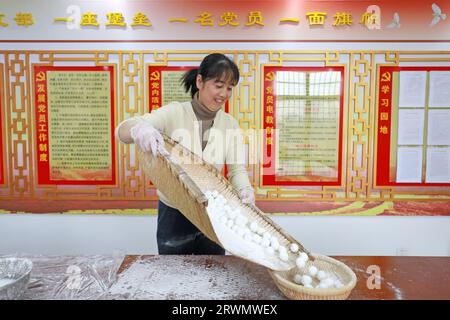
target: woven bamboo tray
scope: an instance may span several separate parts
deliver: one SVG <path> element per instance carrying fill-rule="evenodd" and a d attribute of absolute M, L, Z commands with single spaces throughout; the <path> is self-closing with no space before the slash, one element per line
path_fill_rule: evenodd
<path fill-rule="evenodd" d="M 237 192 L 228 180 L 224 178 L 220 171 L 175 141 L 164 135 L 166 151 L 153 158 L 149 153 L 145 153 L 138 149 L 138 154 L 140 165 L 146 175 L 152 182 L 178 209 L 189 220 L 212 241 L 227 249 L 220 241 L 214 230 L 206 209 L 208 201 L 204 193 L 209 190 L 216 190 L 225 197 L 229 205 L 240 209 L 242 214 L 248 217 L 250 221 L 255 221 L 273 236 L 278 238 L 280 244 L 288 248 L 292 243 L 297 244 L 302 252 L 306 253 L 309 258 L 309 263 L 313 263 L 316 258 L 306 248 L 277 225 L 256 206 L 242 203 Z M 290 290 L 298 291 L 300 286 L 291 281 L 290 274 L 294 268 L 297 255 L 289 252 L 290 271 L 271 270 L 271 275 L 282 292 L 290 298 L 295 299 L 297 296 L 291 294 Z"/>
<path fill-rule="evenodd" d="M 310 254 L 301 244 L 285 232 L 269 218 L 256 206 L 242 203 L 237 192 L 228 180 L 224 178 L 220 171 L 168 137 L 164 135 L 166 154 L 162 154 L 155 158 L 138 150 L 139 162 L 146 175 L 159 190 L 200 230 L 210 239 L 223 247 L 214 230 L 206 210 L 208 200 L 203 193 L 209 190 L 216 190 L 224 197 L 231 206 L 240 208 L 242 213 L 279 238 L 280 245 L 287 247 L 292 243 L 296 243 L 303 252 Z"/>
<path fill-rule="evenodd" d="M 300 269 L 296 267 L 288 271 L 276 271 L 268 270 L 278 288 L 290 299 L 297 300 L 346 300 L 357 283 L 357 278 L 354 272 L 347 266 L 343 263 L 337 260 L 327 256 L 312 254 L 315 258 L 314 262 L 308 261 L 304 268 Z M 308 288 L 298 284 L 293 281 L 294 275 L 298 273 L 306 274 L 308 269 L 312 265 L 316 266 L 319 269 L 333 275 L 339 279 L 343 285 L 341 288 L 329 288 L 325 289 L 315 288 Z M 317 284 L 319 280 L 313 280 L 313 285 Z"/>

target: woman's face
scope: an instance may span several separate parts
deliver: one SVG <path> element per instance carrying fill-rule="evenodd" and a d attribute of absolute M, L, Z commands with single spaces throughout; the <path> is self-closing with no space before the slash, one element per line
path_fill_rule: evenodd
<path fill-rule="evenodd" d="M 216 111 L 220 109 L 226 102 L 231 97 L 232 93 L 233 86 L 225 75 L 221 78 L 209 79 L 204 82 L 201 75 L 197 75 L 196 84 L 199 91 L 199 101 L 207 108 L 212 111 Z"/>

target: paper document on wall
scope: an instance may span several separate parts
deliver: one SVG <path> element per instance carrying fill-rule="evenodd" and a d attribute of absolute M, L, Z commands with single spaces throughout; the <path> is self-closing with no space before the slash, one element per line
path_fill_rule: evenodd
<path fill-rule="evenodd" d="M 450 110 L 444 109 L 440 110 L 432 109 L 428 111 L 428 126 L 427 145 L 450 145 Z"/>
<path fill-rule="evenodd" d="M 432 147 L 427 149 L 426 183 L 450 183 L 450 148 L 434 148 Z"/>
<path fill-rule="evenodd" d="M 420 183 L 422 175 L 422 147 L 399 147 L 397 153 L 397 169 L 396 182 L 415 183 Z"/>
<path fill-rule="evenodd" d="M 423 145 L 424 123 L 424 109 L 400 109 L 399 112 L 398 137 L 398 145 Z"/>
<path fill-rule="evenodd" d="M 429 107 L 450 107 L 450 71 L 430 71 L 429 98 Z"/>
<path fill-rule="evenodd" d="M 401 71 L 400 74 L 399 102 L 399 107 L 414 107 L 421 108 L 425 107 L 426 83 L 427 71 Z"/>

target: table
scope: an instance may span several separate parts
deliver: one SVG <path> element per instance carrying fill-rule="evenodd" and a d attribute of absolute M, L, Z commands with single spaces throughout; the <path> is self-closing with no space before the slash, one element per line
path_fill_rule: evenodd
<path fill-rule="evenodd" d="M 214 256 L 144 255 L 142 256 L 57 256 L 51 257 L 39 256 L 29 257 L 34 264 L 30 285 L 23 298 L 28 299 L 186 299 L 202 300 L 206 299 L 269 300 L 286 299 L 275 285 L 266 268 L 233 256 Z M 413 257 L 339 256 L 335 258 L 348 265 L 356 274 L 358 279 L 357 284 L 349 297 L 350 300 L 375 300 L 450 299 L 450 257 Z M 374 275 L 367 271 L 379 268 L 380 274 Z M 373 290 L 366 283 L 372 284 Z M 380 285 L 377 289 L 377 279 Z"/>
<path fill-rule="evenodd" d="M 357 284 L 350 295 L 348 300 L 400 300 L 431 299 L 450 299 L 450 257 L 417 257 L 395 256 L 334 256 L 333 258 L 340 260 L 351 268 L 357 276 Z M 181 256 L 176 257 L 166 256 L 127 256 L 118 272 L 122 273 L 137 260 L 150 261 L 155 264 L 162 259 L 166 260 L 187 259 L 200 269 L 207 268 L 235 268 L 236 273 L 246 278 L 250 272 L 253 281 L 249 284 L 259 289 L 254 291 L 249 288 L 235 288 L 236 296 L 231 291 L 227 298 L 234 299 L 285 299 L 276 286 L 268 273 L 266 268 L 233 256 Z M 381 274 L 374 273 L 378 267 Z M 192 300 L 198 298 L 191 295 Z M 228 289 L 224 286 L 223 291 Z"/>

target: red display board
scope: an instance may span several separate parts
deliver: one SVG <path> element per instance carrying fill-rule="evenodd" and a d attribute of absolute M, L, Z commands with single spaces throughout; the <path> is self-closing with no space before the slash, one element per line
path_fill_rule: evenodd
<path fill-rule="evenodd" d="M 34 66 L 34 72 L 33 76 L 34 84 L 35 132 L 35 136 L 37 155 L 37 173 L 38 184 L 51 185 L 116 185 L 116 170 L 114 130 L 115 126 L 114 119 L 115 98 L 114 75 L 114 66 L 97 66 L 93 67 L 83 66 Z M 98 82 L 88 89 L 89 84 L 80 84 L 78 88 L 66 87 L 67 96 L 59 96 L 59 102 L 63 105 L 59 106 L 58 101 L 54 101 L 53 113 L 63 112 L 66 101 L 77 103 L 85 102 L 92 95 L 105 94 L 110 102 L 109 110 L 105 113 L 110 119 L 110 125 L 108 129 L 109 135 L 105 136 L 106 132 L 93 131 L 97 137 L 102 137 L 110 144 L 107 167 L 98 168 L 96 163 L 91 169 L 88 161 L 85 165 L 74 168 L 63 167 L 65 159 L 61 160 L 62 165 L 52 163 L 51 147 L 58 143 L 59 137 L 52 134 L 51 130 L 59 125 L 57 116 L 49 119 L 49 96 L 53 93 L 49 92 L 49 87 L 57 85 L 59 90 L 64 87 L 64 83 L 57 83 L 49 78 L 49 72 L 56 72 L 66 77 L 78 76 L 80 72 L 89 77 L 95 73 L 108 76 L 110 81 L 99 83 L 109 89 L 106 93 L 95 88 Z M 83 116 L 87 123 L 96 116 L 94 107 L 87 106 L 84 114 L 79 112 L 77 122 Z M 70 152 L 77 152 L 70 146 L 66 146 L 68 151 L 66 164 L 80 160 Z M 80 126 L 78 131 L 88 140 L 90 135 L 82 130 L 97 130 L 91 126 Z M 90 141 L 75 140 L 81 145 L 90 146 Z M 98 161 L 93 153 L 92 162 Z M 97 121 L 105 121 L 103 117 Z M 63 117 L 72 116 L 67 114 Z M 67 140 L 72 138 L 63 137 Z"/>
<path fill-rule="evenodd" d="M 4 184 L 5 182 L 4 159 L 5 161 L 4 156 L 5 154 L 3 148 L 3 137 L 4 131 L 6 126 L 3 125 L 2 112 L 3 114 L 3 93 L 4 92 L 0 91 L 0 124 L 2 124 L 0 128 L 0 184 Z M 3 87 L 0 88 L 3 89 Z"/>
<path fill-rule="evenodd" d="M 337 186 L 341 185 L 342 167 L 343 111 L 344 81 L 344 67 L 293 67 L 263 66 L 263 81 L 263 126 L 264 130 L 263 143 L 263 164 L 262 169 L 263 173 L 262 180 L 264 186 L 279 186 L 320 185 Z M 338 104 L 335 128 L 336 132 L 335 137 L 336 141 L 335 150 L 335 154 L 337 157 L 334 178 L 326 177 L 314 176 L 302 178 L 303 177 L 294 178 L 289 180 L 278 175 L 275 168 L 277 167 L 277 140 L 278 128 L 280 125 L 280 119 L 277 114 L 277 74 L 280 71 L 307 73 L 319 73 L 323 72 L 334 71 L 339 73 L 338 79 L 336 80 L 339 84 L 339 90 L 335 96 L 339 95 Z M 298 143 L 294 142 L 296 149 L 312 150 L 318 148 L 319 144 L 305 143 Z M 319 107 L 301 107 L 308 112 L 321 112 Z M 297 161 L 294 158 L 293 162 Z"/>
<path fill-rule="evenodd" d="M 397 182 L 395 175 L 397 167 L 392 165 L 396 155 L 392 154 L 392 150 L 396 150 L 396 141 L 393 141 L 392 136 L 398 129 L 398 124 L 391 121 L 393 117 L 393 108 L 399 108 L 393 105 L 393 100 L 395 93 L 399 90 L 393 79 L 395 74 L 399 75 L 401 71 L 450 71 L 450 67 L 406 67 L 382 66 L 379 70 L 379 74 L 377 82 L 378 98 L 377 106 L 376 149 L 376 186 L 450 186 L 450 183 L 439 183 L 425 182 L 425 176 L 422 170 L 422 182 Z M 428 113 L 428 105 L 423 108 Z M 424 148 L 427 146 L 425 142 Z M 428 89 L 426 94 L 428 95 Z"/>

